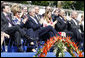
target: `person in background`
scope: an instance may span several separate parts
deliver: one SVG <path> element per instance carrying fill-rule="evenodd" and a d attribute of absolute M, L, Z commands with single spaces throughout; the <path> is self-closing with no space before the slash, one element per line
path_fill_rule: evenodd
<path fill-rule="evenodd" d="M 84 34 L 84 14 L 82 14 L 81 17 L 80 26 L 81 24 L 81 30 Z"/>
<path fill-rule="evenodd" d="M 42 16 L 42 15 L 39 14 L 39 10 L 40 10 L 38 6 L 36 6 L 34 7 L 35 11 L 35 16 L 37 20 L 38 18 L 39 22 L 40 20 Z"/>
<path fill-rule="evenodd" d="M 49 6 L 48 5 L 45 9 L 45 11 L 52 11 L 52 8 Z"/>
<path fill-rule="evenodd" d="M 28 7 L 27 6 L 23 6 L 21 12 L 21 18 L 23 18 L 23 19 L 27 17 L 29 17 L 28 11 Z"/>
<path fill-rule="evenodd" d="M 52 11 L 52 8 L 50 6 L 46 6 L 48 7 L 45 7 L 45 12 L 48 11 Z M 44 16 L 44 13 L 41 15 Z"/>
<path fill-rule="evenodd" d="M 52 16 L 53 21 L 57 20 L 56 19 L 59 15 L 59 13 L 60 9 L 58 8 L 56 8 L 53 13 Z"/>

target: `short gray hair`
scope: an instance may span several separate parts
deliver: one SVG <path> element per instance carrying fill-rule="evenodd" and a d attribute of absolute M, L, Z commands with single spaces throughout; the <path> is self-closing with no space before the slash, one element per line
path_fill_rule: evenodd
<path fill-rule="evenodd" d="M 29 8 L 28 11 L 29 12 L 31 12 L 36 9 L 33 8 Z"/>

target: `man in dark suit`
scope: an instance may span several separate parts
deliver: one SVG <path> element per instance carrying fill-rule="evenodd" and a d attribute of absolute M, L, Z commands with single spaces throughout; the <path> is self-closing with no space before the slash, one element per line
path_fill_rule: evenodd
<path fill-rule="evenodd" d="M 2 7 L 1 10 L 2 8 L 1 17 L 1 31 L 2 31 L 8 34 L 9 35 L 11 35 L 9 36 L 15 40 L 17 44 L 16 44 L 18 48 L 18 51 L 24 51 L 22 50 L 21 41 L 21 36 L 25 36 L 26 34 L 20 27 L 19 25 L 14 26 L 13 21 L 12 23 L 12 18 L 10 14 L 10 8 L 8 4 L 5 4 L 0 7 Z"/>
<path fill-rule="evenodd" d="M 70 26 L 69 22 L 66 18 L 65 13 L 65 11 L 61 9 L 57 9 L 55 10 L 56 12 L 56 17 L 52 19 L 55 21 L 56 19 L 58 21 L 55 26 L 56 31 L 61 32 L 65 32 L 66 34 L 66 36 L 70 36 L 73 37 L 73 33 L 69 31 L 69 26 Z"/>
<path fill-rule="evenodd" d="M 72 31 L 75 37 L 75 41 L 78 42 L 79 42 L 80 45 L 80 41 L 81 42 L 85 39 L 81 36 L 81 32 L 79 22 L 77 20 L 77 15 L 78 15 L 76 11 L 73 11 L 71 15 L 72 19 L 71 18 L 70 25 L 71 23 L 70 31 Z"/>
<path fill-rule="evenodd" d="M 65 30 L 66 29 L 66 25 L 65 20 L 63 16 L 65 15 L 65 11 L 63 10 L 62 9 L 59 13 L 58 17 L 55 19 L 58 21 L 55 26 L 56 31 L 61 32 Z"/>

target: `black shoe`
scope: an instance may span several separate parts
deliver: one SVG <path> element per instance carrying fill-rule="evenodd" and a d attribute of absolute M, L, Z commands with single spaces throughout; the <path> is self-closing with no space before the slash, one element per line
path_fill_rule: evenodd
<path fill-rule="evenodd" d="M 29 39 L 31 38 L 27 35 L 23 35 L 25 36 L 25 38 Z"/>
<path fill-rule="evenodd" d="M 36 41 L 40 38 L 37 37 L 33 38 L 27 35 L 23 35 L 25 36 L 25 38 L 33 40 L 37 40 Z"/>
<path fill-rule="evenodd" d="M 1 52 L 3 52 L 2 49 L 1 47 Z"/>
<path fill-rule="evenodd" d="M 36 52 L 36 49 L 34 48 L 27 48 L 27 51 L 25 52 Z"/>
<path fill-rule="evenodd" d="M 27 51 L 25 52 L 32 52 L 32 48 L 27 48 Z"/>
<path fill-rule="evenodd" d="M 24 52 L 22 48 L 23 47 L 18 47 L 17 53 L 18 52 Z"/>

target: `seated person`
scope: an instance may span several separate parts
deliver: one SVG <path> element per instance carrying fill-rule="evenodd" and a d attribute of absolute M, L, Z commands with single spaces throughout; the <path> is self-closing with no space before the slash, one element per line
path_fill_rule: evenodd
<path fill-rule="evenodd" d="M 45 27 L 49 25 L 53 27 L 54 29 L 55 27 L 56 22 L 57 24 L 57 19 L 54 23 L 52 20 L 51 13 L 51 11 L 46 11 L 44 15 L 44 17 L 42 17 L 40 23 L 44 25 L 42 26 Z"/>
<path fill-rule="evenodd" d="M 14 7 L 12 7 L 12 11 L 14 16 L 13 17 L 13 21 L 14 25 L 23 25 L 22 27 L 23 31 L 23 32 L 27 32 L 25 33 L 31 35 L 28 37 L 32 36 L 31 37 L 34 35 L 33 31 L 30 29 L 26 30 L 28 29 L 24 29 L 24 27 L 23 27 L 26 21 L 28 20 L 28 19 L 27 15 L 24 19 L 22 18 L 21 18 L 20 14 L 21 16 L 21 11 L 20 13 L 21 8 L 20 10 L 18 4 L 16 8 L 14 4 Z M 27 45 L 29 42 L 30 46 L 33 45 L 34 45 L 34 44 L 33 40 L 29 39 L 27 39 Z M 33 49 L 31 50 L 30 51 L 34 50 L 32 51 L 35 52 L 35 50 Z M 24 14 L 23 12 L 22 16 Z M 32 31 L 32 34 L 31 32 Z M 23 36 L 22 35 L 22 37 L 23 37 Z"/>
<path fill-rule="evenodd" d="M 27 28 L 32 28 L 35 32 L 37 37 L 39 37 L 51 31 L 51 33 L 52 31 L 55 37 L 57 33 L 59 35 L 52 26 L 48 26 L 44 27 L 39 23 L 38 19 L 35 18 L 35 9 L 30 9 L 29 12 L 29 19 L 26 23 L 25 26 L 26 24 Z"/>
<path fill-rule="evenodd" d="M 56 31 L 63 33 L 60 35 L 64 36 L 62 34 L 64 33 L 66 38 L 66 36 L 70 36 L 73 37 L 73 33 L 71 32 L 70 32 L 69 28 L 70 30 L 69 26 L 70 27 L 69 21 L 67 19 L 65 15 L 65 11 L 61 9 L 57 9 L 55 10 L 56 14 L 55 15 L 57 16 L 53 17 L 52 21 L 53 19 L 53 21 L 57 20 L 57 24 L 56 22 L 55 27 Z"/>
<path fill-rule="evenodd" d="M 77 19 L 77 15 L 78 15 L 76 11 L 73 11 L 71 15 L 72 19 L 71 18 L 70 25 L 71 23 L 70 31 L 73 32 L 73 33 L 75 37 L 75 41 L 78 42 L 78 45 L 81 44 L 79 43 L 84 41 L 84 37 L 81 36 L 81 32 L 79 22 L 75 19 Z"/>
<path fill-rule="evenodd" d="M 10 14 L 10 10 L 11 12 L 10 7 L 8 4 L 5 4 L 1 6 L 2 11 L 1 14 L 1 30 L 7 34 L 11 36 L 9 37 L 13 38 L 10 40 L 15 40 L 17 43 L 16 44 L 18 48 L 18 51 L 22 51 L 21 40 L 21 35 L 27 37 L 28 38 L 30 37 L 26 36 L 26 33 L 22 32 L 21 27 L 18 25 L 15 26 L 13 23 L 12 18 Z"/>

